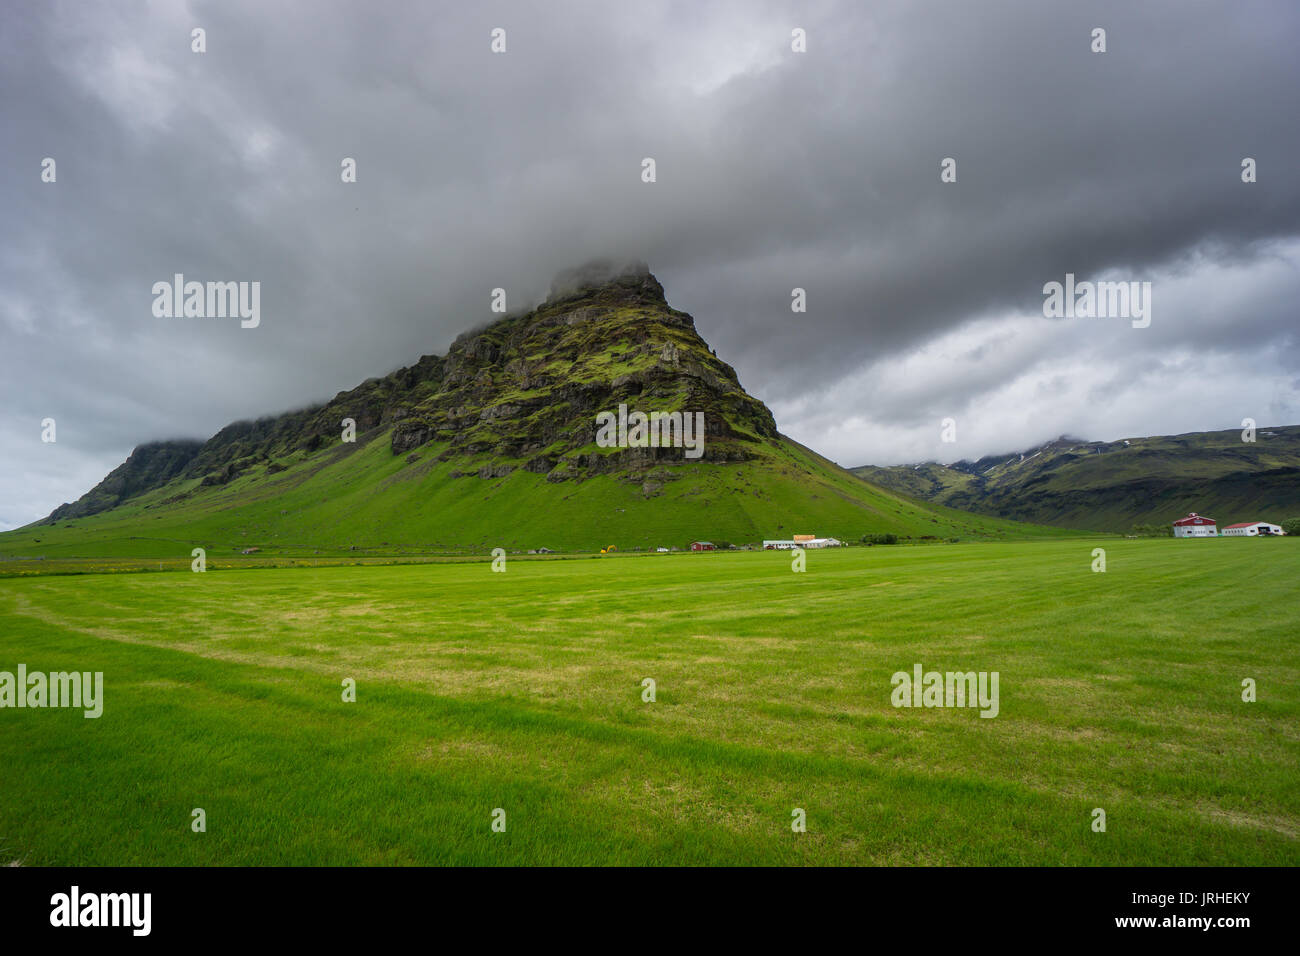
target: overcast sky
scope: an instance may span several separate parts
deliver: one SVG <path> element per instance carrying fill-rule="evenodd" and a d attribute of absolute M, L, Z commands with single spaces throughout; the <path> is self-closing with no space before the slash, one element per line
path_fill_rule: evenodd
<path fill-rule="evenodd" d="M 786 433 L 845 465 L 967 458 L 1019 449 L 1065 433 L 1093 439 L 1300 422 L 1300 109 L 1300 5 L 1293 2 L 972 2 L 968 0 L 622 3 L 166 2 L 5 2 L 0 9 L 0 528 L 22 525 L 83 494 L 145 440 L 208 436 L 230 421 L 304 406 L 436 351 L 488 317 L 491 289 L 506 288 L 511 309 L 541 300 L 554 272 L 596 256 L 641 258 Z M 1043 317 L 1043 285 L 1066 276 L 1152 282 L 1151 321 Z M 154 317 L 152 286 L 172 278 L 261 282 L 261 322 Z M 1242 158 L 1256 159 L 1258 182 L 1242 183 Z M 791 312 L 792 288 L 806 289 L 807 313 Z M 344 157 L 357 160 L 357 183 L 340 181 Z M 956 159 L 956 182 L 940 182 L 940 162 Z M 941 443 L 942 419 L 955 419 L 957 442 Z M 56 419 L 57 442 L 41 442 L 44 418 Z M 1106 53 L 1092 53 L 1094 27 L 1106 29 Z M 657 182 L 642 182 L 644 157 L 655 158 Z M 206 53 L 191 51 L 193 29 L 206 30 Z M 505 29 L 506 52 L 493 54 L 491 31 Z M 806 53 L 791 50 L 793 29 L 806 30 Z M 56 182 L 41 181 L 44 158 L 56 160 Z"/>

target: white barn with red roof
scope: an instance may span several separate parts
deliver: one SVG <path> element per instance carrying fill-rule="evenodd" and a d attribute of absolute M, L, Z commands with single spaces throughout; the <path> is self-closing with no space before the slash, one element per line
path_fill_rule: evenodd
<path fill-rule="evenodd" d="M 1280 535 L 1284 533 L 1281 526 L 1261 521 L 1231 524 L 1225 527 L 1221 534 L 1225 536 L 1237 536 Z"/>
<path fill-rule="evenodd" d="M 1174 537 L 1211 537 L 1217 535 L 1217 528 L 1215 520 L 1192 512 L 1187 517 L 1173 522 Z"/>

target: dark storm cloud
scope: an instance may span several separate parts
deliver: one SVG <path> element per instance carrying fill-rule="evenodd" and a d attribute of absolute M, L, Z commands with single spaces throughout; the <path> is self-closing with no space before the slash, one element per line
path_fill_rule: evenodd
<path fill-rule="evenodd" d="M 908 437 L 950 407 L 989 419 L 962 433 L 1028 443 L 1071 428 L 1163 431 L 1175 421 L 1141 388 L 1163 389 L 1172 352 L 1210 350 L 1230 369 L 1249 366 L 1281 416 L 1294 416 L 1295 311 L 1300 189 L 1293 174 L 1300 136 L 1293 108 L 1300 9 L 1289 3 L 1180 3 L 953 3 L 368 5 L 356 3 L 6 4 L 0 40 L 3 236 L 0 246 L 0 333 L 3 337 L 0 522 L 20 524 L 79 494 L 144 439 L 209 434 L 230 420 L 303 405 L 418 358 L 486 319 L 491 288 L 506 288 L 512 309 L 543 299 L 555 272 L 596 256 L 645 260 L 709 341 L 798 438 L 850 462 L 907 458 L 929 447 Z M 1023 329 L 1008 317 L 1040 314 L 1043 282 L 1104 272 L 1156 282 L 1151 329 Z M 151 286 L 179 272 L 191 279 L 261 281 L 261 326 L 245 331 L 235 320 L 154 318 Z M 997 390 L 1035 370 L 1084 389 L 1089 405 L 1033 387 L 1040 415 L 1017 425 Z M 1122 380 L 1129 405 L 1119 408 L 1086 368 L 1057 367 L 1065 349 Z M 1197 407 L 1202 427 L 1228 427 L 1219 401 Z M 965 343 L 954 353 L 915 361 L 938 340 Z M 878 387 L 890 364 L 914 370 L 906 382 Z M 1241 157 L 1258 159 L 1259 183 L 1240 183 Z M 983 339 L 962 332 L 999 318 L 1011 322 Z M 790 313 L 792 287 L 807 289 L 809 313 Z M 939 161 L 957 159 L 957 183 L 939 183 Z M 41 444 L 39 422 L 57 419 L 58 444 Z M 1106 27 L 1108 52 L 1089 52 L 1092 27 Z M 44 156 L 58 160 L 58 183 L 39 182 Z M 507 53 L 489 52 L 491 28 L 507 29 Z M 793 26 L 808 30 L 808 53 L 790 52 Z M 358 183 L 340 183 L 342 158 L 357 159 Z M 190 52 L 192 28 L 207 30 L 207 53 Z M 658 182 L 641 183 L 641 159 L 656 159 Z"/>

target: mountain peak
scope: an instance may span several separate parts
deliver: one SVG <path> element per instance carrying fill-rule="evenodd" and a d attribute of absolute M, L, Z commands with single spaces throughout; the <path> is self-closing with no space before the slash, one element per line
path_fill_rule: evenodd
<path fill-rule="evenodd" d="M 99 513 L 178 479 L 191 482 L 172 503 L 241 481 L 269 479 L 323 453 L 341 459 L 375 440 L 387 441 L 391 455 L 403 455 L 410 472 L 422 474 L 446 464 L 446 478 L 502 479 L 516 471 L 532 472 L 553 483 L 610 475 L 641 488 L 654 468 L 653 487 L 683 477 L 697 460 L 685 460 L 679 445 L 625 445 L 607 448 L 597 443 L 597 414 L 631 408 L 635 412 L 699 416 L 700 461 L 708 465 L 739 464 L 772 454 L 781 443 L 771 411 L 743 390 L 735 372 L 700 337 L 689 314 L 668 307 L 662 287 L 643 262 L 597 259 L 557 274 L 545 305 L 464 333 L 453 342 L 445 356 L 425 355 L 414 365 L 365 382 L 325 404 L 255 421 L 232 423 L 205 443 L 141 447 L 126 463 L 79 501 L 56 510 L 48 520 Z M 352 422 L 352 438 L 343 438 L 343 421 Z"/>
<path fill-rule="evenodd" d="M 645 262 L 638 260 L 620 260 L 609 258 L 598 258 L 557 273 L 552 282 L 550 292 L 545 304 L 549 305 L 572 299 L 596 296 L 603 298 L 615 298 L 631 304 L 660 305 L 665 303 L 663 287 L 651 272 Z"/>

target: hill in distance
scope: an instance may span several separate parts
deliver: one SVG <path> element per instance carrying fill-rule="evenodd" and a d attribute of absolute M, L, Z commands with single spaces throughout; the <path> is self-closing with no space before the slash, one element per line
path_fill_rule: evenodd
<path fill-rule="evenodd" d="M 1091 531 L 1126 532 L 1136 525 L 1167 525 L 1193 511 L 1212 517 L 1222 525 L 1259 519 L 1277 523 L 1300 514 L 1300 426 L 1257 428 L 1254 442 L 1243 442 L 1241 429 L 1094 442 L 1064 437 L 1028 451 L 945 465 L 932 462 L 887 467 L 867 466 L 850 469 L 867 481 L 919 499 L 985 515 Z"/>
<path fill-rule="evenodd" d="M 599 261 L 558 275 L 544 304 L 458 337 L 445 356 L 426 355 L 413 365 L 368 381 L 321 406 L 227 426 L 207 440 L 142 444 L 94 489 L 37 523 L 0 536 L 0 554 L 11 556 L 175 556 L 199 545 L 220 556 L 255 546 L 266 553 L 413 553 L 545 548 L 566 549 L 685 547 L 697 539 L 746 543 L 807 532 L 853 541 L 868 533 L 892 533 L 910 539 L 1036 536 L 1054 532 L 962 513 L 871 485 L 779 433 L 769 409 L 742 389 L 734 370 L 716 356 L 696 331 L 692 317 L 667 305 L 661 285 L 644 265 Z M 682 447 L 601 447 L 597 442 L 597 413 L 617 411 L 621 403 L 630 411 L 703 413 L 704 443 L 699 458 L 687 458 Z M 355 441 L 344 441 L 344 418 L 355 421 Z"/>

